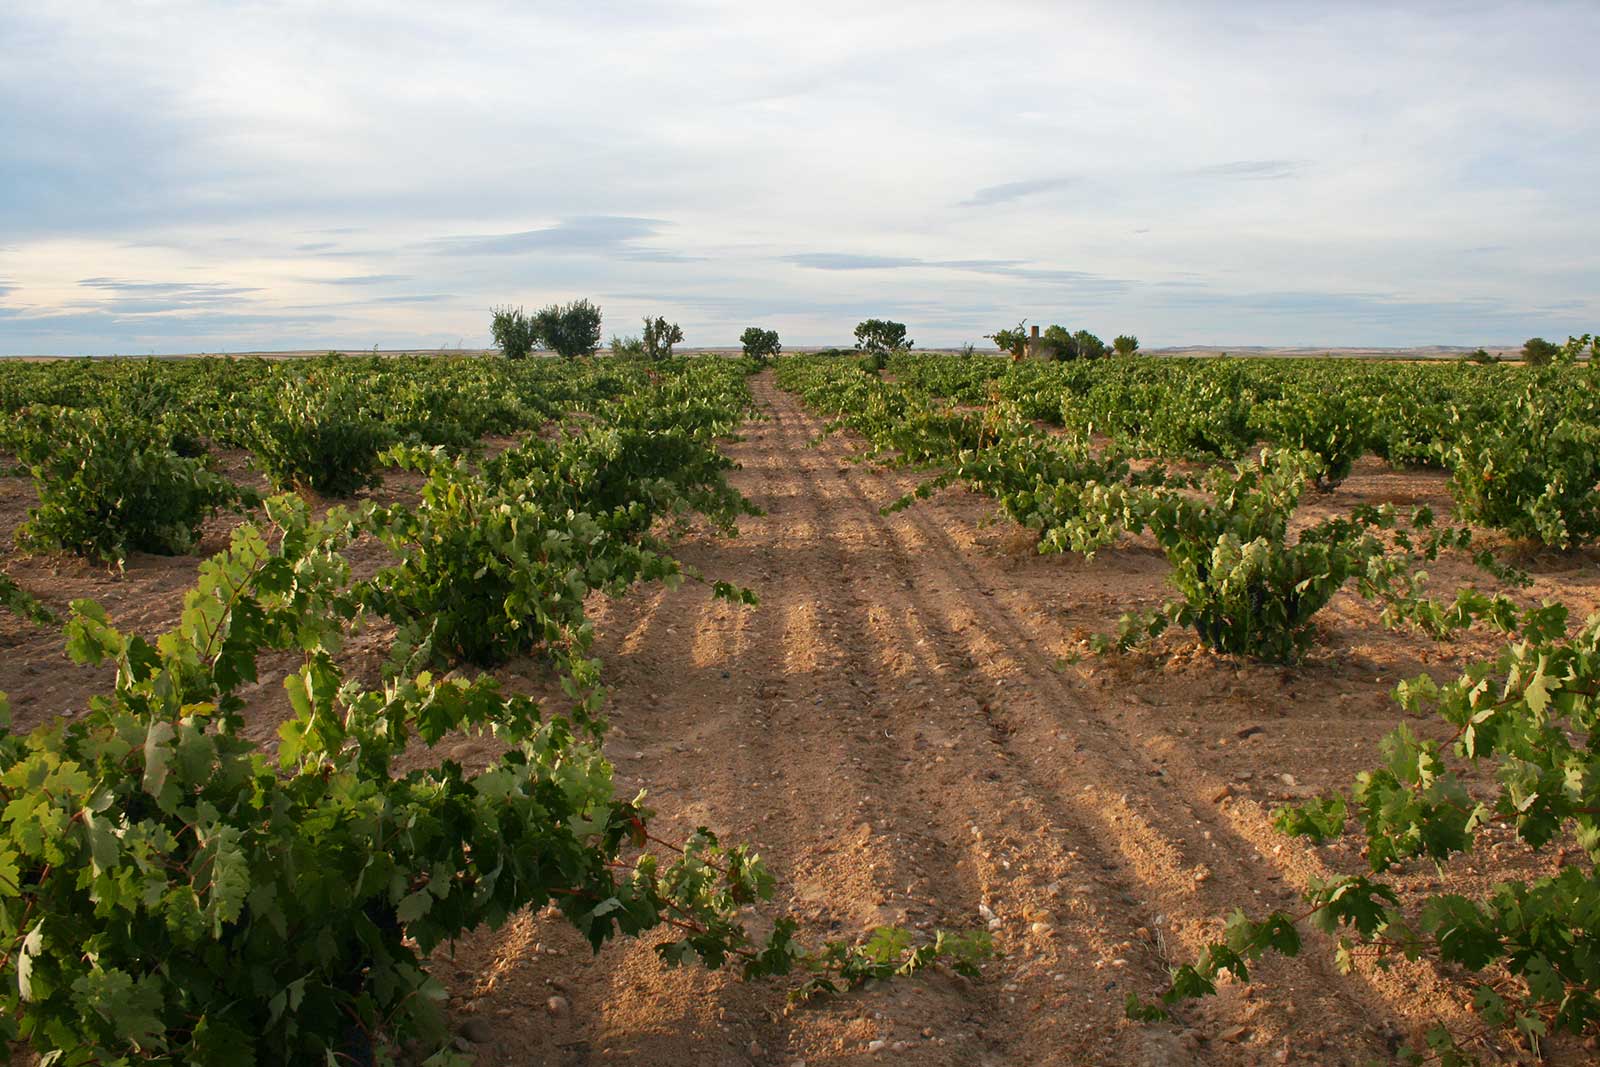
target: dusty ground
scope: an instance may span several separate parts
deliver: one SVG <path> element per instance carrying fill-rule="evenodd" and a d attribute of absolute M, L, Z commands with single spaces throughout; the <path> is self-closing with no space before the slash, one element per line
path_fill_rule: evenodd
<path fill-rule="evenodd" d="M 596 958 L 557 918 L 529 915 L 466 939 L 436 964 L 480 1064 L 817 1065 L 888 1062 L 932 1065 L 1361 1063 L 1388 1060 L 1397 1041 L 1432 1019 L 1461 1020 L 1461 991 L 1421 968 L 1347 978 L 1335 973 L 1324 950 L 1262 966 L 1254 982 L 1182 1010 L 1175 1025 L 1139 1026 L 1121 1018 L 1125 992 L 1157 992 L 1170 963 L 1188 960 L 1232 908 L 1286 905 L 1311 875 L 1360 865 L 1351 848 L 1310 849 L 1271 830 L 1271 804 L 1349 781 L 1400 716 L 1386 694 L 1395 681 L 1429 669 L 1442 677 L 1489 641 L 1445 645 L 1382 630 L 1370 605 L 1343 595 L 1326 611 L 1320 651 L 1295 669 L 1239 664 L 1172 641 L 1151 654 L 1083 656 L 1080 641 L 1130 608 L 1164 600 L 1166 563 L 1151 545 L 1136 542 L 1087 561 L 1041 556 L 980 497 L 957 490 L 889 518 L 877 512 L 915 479 L 851 461 L 854 442 L 838 436 L 808 447 L 823 425 L 762 376 L 756 387 L 765 414 L 729 452 L 743 464 L 735 483 L 766 511 L 732 540 L 690 535 L 680 549 L 686 563 L 761 592 L 754 610 L 714 602 L 699 585 L 594 605 L 616 724 L 607 746 L 624 784 L 649 787 L 660 833 L 689 833 L 697 824 L 757 845 L 782 883 L 777 907 L 800 915 L 809 940 L 862 934 L 878 923 L 993 929 L 1003 954 L 977 983 L 938 974 L 786 1011 L 782 987 L 661 968 L 648 944 L 610 946 Z M 197 560 L 137 557 L 119 578 L 73 560 L 12 559 L 6 570 L 49 603 L 95 595 L 127 626 L 152 632 L 173 622 Z M 104 678 L 64 663 L 56 636 L 0 616 L 0 680 L 25 724 L 79 705 Z M 1366 463 L 1316 510 L 1385 499 L 1449 508 L 1444 478 Z M 1558 596 L 1581 612 L 1600 603 L 1600 570 L 1588 556 L 1525 558 L 1539 580 L 1532 597 Z M 1504 847 L 1452 868 L 1444 877 L 1469 892 L 1497 873 L 1553 866 Z M 32 495 L 24 480 L 0 481 L 0 536 L 8 537 Z M 539 690 L 538 668 L 526 662 L 504 672 L 510 685 Z M 1587 1062 L 1594 1054 L 1570 1042 L 1555 1049 L 1555 1062 Z M 1473 573 L 1453 562 L 1434 569 L 1445 589 Z M 265 737 L 280 709 L 265 696 L 256 712 Z M 220 549 L 229 520 L 220 518 L 202 551 Z M 465 740 L 455 754 L 468 762 L 482 750 Z"/>

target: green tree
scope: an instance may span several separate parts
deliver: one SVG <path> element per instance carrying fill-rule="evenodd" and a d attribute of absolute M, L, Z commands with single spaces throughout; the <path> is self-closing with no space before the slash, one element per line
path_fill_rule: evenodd
<path fill-rule="evenodd" d="M 627 336 L 613 335 L 610 345 L 614 356 L 622 358 L 643 358 L 645 354 L 645 344 L 638 336 Z"/>
<path fill-rule="evenodd" d="M 1112 347 L 1115 353 L 1120 356 L 1130 356 L 1136 354 L 1139 349 L 1139 341 L 1135 335 L 1119 335 L 1112 341 Z"/>
<path fill-rule="evenodd" d="M 601 309 L 586 299 L 579 299 L 566 305 L 552 304 L 540 310 L 534 317 L 536 336 L 549 348 L 566 359 L 593 354 L 599 346 L 601 338 Z"/>
<path fill-rule="evenodd" d="M 523 359 L 539 346 L 539 337 L 534 318 L 529 316 L 519 307 L 502 306 L 491 309 L 492 315 L 491 332 L 496 345 L 508 359 Z"/>
<path fill-rule="evenodd" d="M 1540 337 L 1534 337 L 1526 341 L 1522 349 L 1523 360 L 1530 366 L 1541 366 L 1551 364 L 1561 352 L 1561 347 Z"/>
<path fill-rule="evenodd" d="M 1042 332 L 1038 345 L 1039 355 L 1048 360 L 1068 360 L 1076 357 L 1076 349 L 1071 332 L 1058 325 L 1051 325 Z"/>
<path fill-rule="evenodd" d="M 671 357 L 674 344 L 682 342 L 684 336 L 681 329 L 676 323 L 669 323 L 662 317 L 658 316 L 653 319 L 647 316 L 644 320 L 642 339 L 644 351 L 648 358 L 655 360 Z"/>
<path fill-rule="evenodd" d="M 858 324 L 854 331 L 857 349 L 868 354 L 881 356 L 896 350 L 910 350 L 915 344 L 906 337 L 907 328 L 905 324 L 888 320 L 868 319 Z"/>
<path fill-rule="evenodd" d="M 1021 359 L 1026 354 L 1028 340 L 1025 326 L 1026 320 L 1022 320 L 1014 327 L 999 330 L 984 337 L 993 341 L 998 349 L 1011 355 L 1014 360 Z"/>
<path fill-rule="evenodd" d="M 744 330 L 740 338 L 745 356 L 765 362 L 782 352 L 778 331 L 752 326 Z"/>
<path fill-rule="evenodd" d="M 1085 330 L 1078 330 L 1072 337 L 1076 358 L 1083 359 L 1094 359 L 1103 358 L 1109 350 L 1105 343 L 1098 337 L 1089 331 Z"/>

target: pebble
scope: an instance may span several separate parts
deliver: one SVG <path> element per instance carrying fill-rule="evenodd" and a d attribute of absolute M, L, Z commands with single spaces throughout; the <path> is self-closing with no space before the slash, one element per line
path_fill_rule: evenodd
<path fill-rule="evenodd" d="M 545 1006 L 548 1013 L 555 1018 L 563 1018 L 570 1014 L 570 1002 L 564 996 L 552 996 L 547 999 Z"/>
<path fill-rule="evenodd" d="M 762 1048 L 758 1041 L 752 1039 L 748 1045 L 746 1050 L 748 1055 L 753 1059 L 759 1058 L 762 1053 Z"/>
<path fill-rule="evenodd" d="M 1224 1042 L 1237 1043 L 1243 1040 L 1250 1032 L 1250 1028 L 1242 1025 L 1236 1025 L 1223 1031 L 1218 1034 L 1218 1039 Z"/>
<path fill-rule="evenodd" d="M 1048 923 L 1040 921 L 1036 921 L 1031 924 L 1029 928 L 1031 933 L 1037 937 L 1044 938 L 1048 937 L 1052 934 L 1053 930 L 1052 926 Z"/>
<path fill-rule="evenodd" d="M 1297 783 L 1295 776 L 1290 773 L 1284 773 L 1279 776 L 1283 785 L 1292 787 L 1296 785 Z"/>
<path fill-rule="evenodd" d="M 473 1017 L 462 1023 L 459 1029 L 460 1035 L 468 1041 L 475 1044 L 483 1044 L 489 1042 L 493 1036 L 493 1029 L 485 1019 Z"/>
<path fill-rule="evenodd" d="M 882 1051 L 887 1046 L 887 1042 L 881 1039 L 875 1039 L 867 1043 L 867 1052 L 874 1053 Z"/>
<path fill-rule="evenodd" d="M 1223 785 L 1221 788 L 1214 792 L 1211 798 L 1211 803 L 1218 804 L 1234 796 L 1234 791 L 1231 785 Z"/>

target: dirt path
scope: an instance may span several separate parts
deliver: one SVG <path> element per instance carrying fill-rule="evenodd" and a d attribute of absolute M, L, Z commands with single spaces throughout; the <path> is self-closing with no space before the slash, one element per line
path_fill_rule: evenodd
<path fill-rule="evenodd" d="M 495 1039 L 477 1047 L 481 1063 L 822 1064 L 887 1061 L 932 1064 L 1360 1063 L 1387 1056 L 1398 1028 L 1456 1010 L 1420 973 L 1379 985 L 1335 974 L 1320 955 L 1264 966 L 1258 986 L 1231 987 L 1172 1026 L 1142 1027 L 1122 1020 L 1124 994 L 1159 989 L 1169 961 L 1188 959 L 1232 906 L 1283 904 L 1324 861 L 1273 833 L 1264 805 L 1217 796 L 1234 791 L 1227 756 L 1194 755 L 1177 720 L 1192 721 L 1182 679 L 1143 678 L 1125 661 L 1068 662 L 1062 604 L 1093 599 L 1070 563 L 1025 558 L 980 524 L 988 505 L 961 492 L 886 518 L 878 510 L 914 484 L 912 478 L 851 462 L 852 443 L 836 436 L 811 446 L 822 424 L 763 376 L 755 385 L 765 415 L 730 452 L 744 467 L 734 480 L 765 512 L 734 540 L 692 539 L 682 556 L 710 576 L 754 586 L 763 597 L 756 610 L 721 605 L 695 587 L 604 605 L 598 617 L 618 728 L 607 744 L 624 778 L 649 785 L 664 828 L 686 833 L 697 824 L 759 845 L 782 882 L 781 903 L 818 929 L 853 938 L 879 923 L 992 928 L 1004 954 L 977 984 L 939 975 L 785 1012 L 780 991 L 706 975 L 662 972 L 648 946 L 612 946 L 594 960 L 553 918 L 532 919 L 467 947 L 464 962 L 487 953 L 494 963 L 462 970 L 457 1008 L 486 1018 Z M 1110 582 L 1149 586 L 1161 562 L 1135 552 L 1110 570 Z M 554 988 L 574 1009 L 553 1024 L 539 1005 Z M 1159 682 L 1167 710 L 1137 691 Z M 1371 721 L 1356 715 L 1354 734 L 1376 737 Z"/>

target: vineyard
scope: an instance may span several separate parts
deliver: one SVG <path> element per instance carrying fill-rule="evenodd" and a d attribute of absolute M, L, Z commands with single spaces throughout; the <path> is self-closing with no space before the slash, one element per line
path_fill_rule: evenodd
<path fill-rule="evenodd" d="M 448 358 L 34 362 L 0 368 L 0 722 L 0 1031 L 21 1061 L 62 1063 L 801 1064 L 1592 1062 L 1600 1031 L 1600 372 L 1583 337 L 1545 366 L 1111 357 L 1053 362 L 939 354 L 549 359 Z"/>

